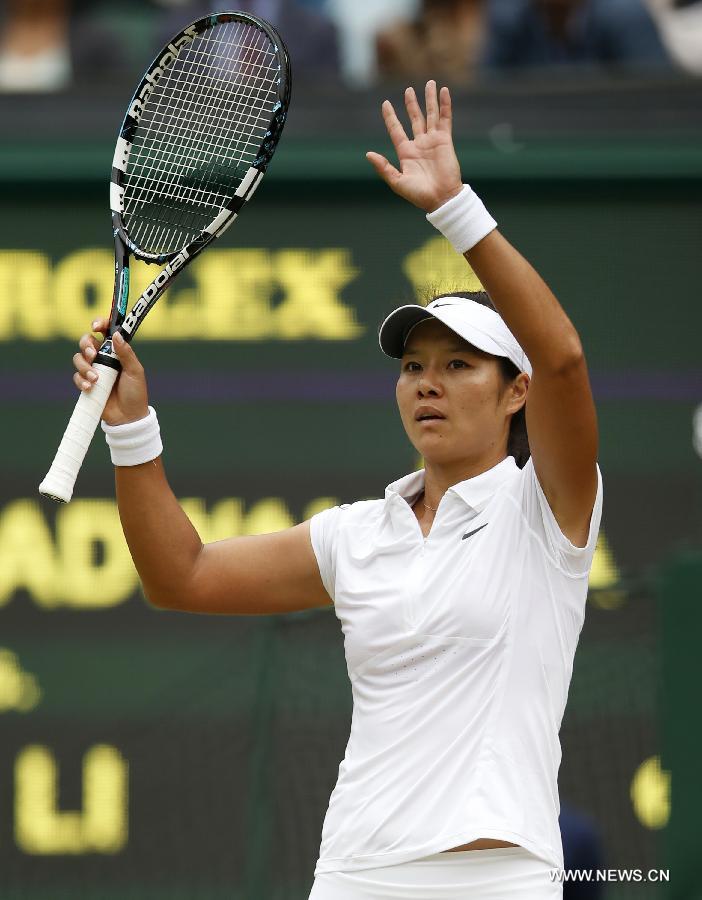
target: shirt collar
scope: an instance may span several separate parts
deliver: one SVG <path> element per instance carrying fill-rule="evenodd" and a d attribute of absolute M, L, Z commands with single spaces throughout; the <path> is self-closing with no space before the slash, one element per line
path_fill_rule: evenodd
<path fill-rule="evenodd" d="M 453 485 L 447 490 L 456 494 L 470 507 L 477 512 L 482 510 L 500 486 L 519 470 L 513 456 L 508 456 L 492 468 L 476 476 Z M 415 499 L 424 488 L 425 470 L 422 469 L 402 477 L 386 487 L 385 492 L 386 501 L 391 500 L 394 496 L 398 496 L 409 503 Z"/>

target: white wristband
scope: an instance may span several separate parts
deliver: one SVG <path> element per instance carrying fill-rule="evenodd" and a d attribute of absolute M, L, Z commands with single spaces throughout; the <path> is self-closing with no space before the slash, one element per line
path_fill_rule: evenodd
<path fill-rule="evenodd" d="M 163 448 L 158 421 L 155 410 L 149 405 L 149 412 L 146 417 L 136 421 L 118 425 L 108 425 L 103 421 L 101 425 L 106 437 L 106 442 L 110 448 L 112 463 L 116 466 L 136 466 L 152 460 L 161 455 Z"/>
<path fill-rule="evenodd" d="M 478 196 L 469 185 L 464 185 L 462 191 L 434 211 L 426 215 L 427 220 L 444 235 L 458 253 L 463 254 L 474 246 L 497 227 L 497 223 L 492 217 Z"/>

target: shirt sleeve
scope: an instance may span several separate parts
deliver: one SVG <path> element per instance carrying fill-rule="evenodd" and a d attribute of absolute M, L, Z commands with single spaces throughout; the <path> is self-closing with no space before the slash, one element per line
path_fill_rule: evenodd
<path fill-rule="evenodd" d="M 531 529 L 542 542 L 548 554 L 559 568 L 569 575 L 575 577 L 583 576 L 589 573 L 594 555 L 602 516 L 603 490 L 601 472 L 597 465 L 597 491 L 591 515 L 588 536 L 584 547 L 575 546 L 561 530 L 540 484 L 531 457 L 523 469 L 523 485 L 522 510 Z"/>
<path fill-rule="evenodd" d="M 310 534 L 312 546 L 317 562 L 323 584 L 330 598 L 335 602 L 336 564 L 338 537 L 338 532 L 343 512 L 350 505 L 346 504 L 342 506 L 336 506 L 320 512 L 312 516 L 310 520 Z"/>

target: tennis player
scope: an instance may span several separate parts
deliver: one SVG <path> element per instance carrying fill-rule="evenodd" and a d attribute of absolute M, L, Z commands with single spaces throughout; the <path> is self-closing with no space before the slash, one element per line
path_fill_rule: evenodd
<path fill-rule="evenodd" d="M 557 776 L 561 754 L 558 733 L 566 702 L 601 515 L 602 487 L 597 462 L 597 422 L 579 335 L 547 285 L 501 234 L 479 197 L 463 182 L 452 141 L 450 95 L 427 83 L 424 113 L 411 87 L 404 97 L 413 137 L 408 136 L 388 100 L 381 109 L 400 167 L 374 152 L 367 158 L 392 190 L 421 209 L 471 265 L 488 294 L 440 296 L 428 304 L 399 307 L 384 320 L 378 336 L 382 352 L 401 361 L 396 400 L 408 438 L 425 460 L 425 468 L 389 484 L 382 499 L 337 506 L 283 532 L 202 544 L 166 481 L 157 416 L 148 403 L 145 375 L 131 347 L 114 338 L 123 369 L 105 410 L 103 426 L 116 470 L 117 500 L 126 538 L 149 601 L 159 607 L 190 612 L 248 614 L 281 613 L 333 604 L 345 635 L 345 652 L 354 703 L 350 737 L 326 817 L 310 900 L 501 900 L 561 898 L 562 887 L 549 873 L 563 866 Z M 97 378 L 92 366 L 98 342 L 84 334 L 75 360 L 77 386 L 88 391 Z M 92 328 L 105 332 L 105 319 Z"/>

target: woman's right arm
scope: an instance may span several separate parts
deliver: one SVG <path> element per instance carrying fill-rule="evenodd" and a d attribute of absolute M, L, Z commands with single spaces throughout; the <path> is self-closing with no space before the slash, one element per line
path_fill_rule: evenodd
<path fill-rule="evenodd" d="M 148 600 L 157 607 L 190 612 L 233 614 L 265 614 L 290 612 L 330 605 L 331 601 L 323 585 L 311 543 L 309 521 L 277 533 L 238 537 L 203 545 L 195 529 L 180 506 L 167 481 L 162 462 L 159 458 L 141 465 L 116 468 L 116 489 L 119 512 L 125 537 Z M 148 411 L 147 390 L 143 369 L 131 347 L 115 338 L 114 347 L 123 367 L 103 416 L 107 424 L 118 425 L 144 418 Z M 74 356 L 76 386 L 88 391 L 96 379 L 92 365 L 99 342 L 92 335 L 84 335 L 80 342 L 81 352 Z M 94 331 L 105 332 L 106 320 L 93 323 Z"/>

